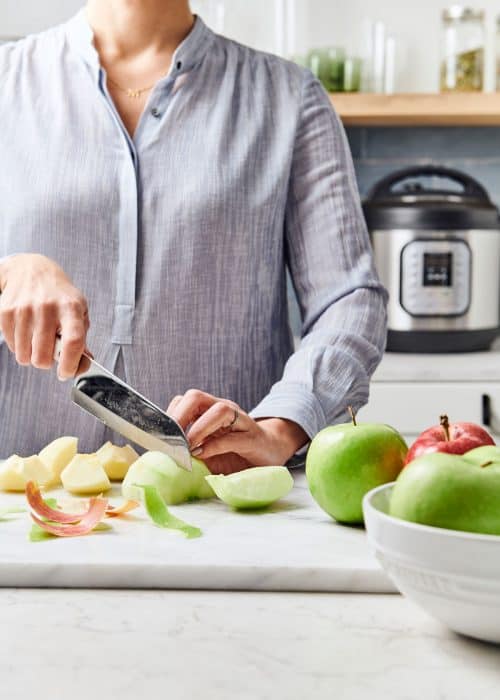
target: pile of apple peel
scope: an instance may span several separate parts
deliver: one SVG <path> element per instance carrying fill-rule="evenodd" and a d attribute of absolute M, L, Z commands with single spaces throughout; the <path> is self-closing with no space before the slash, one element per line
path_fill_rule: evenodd
<path fill-rule="evenodd" d="M 135 501 L 127 501 L 119 507 L 112 507 L 106 498 L 90 498 L 87 510 L 82 513 L 69 513 L 52 507 L 48 502 L 43 499 L 40 489 L 35 482 L 29 481 L 26 486 L 26 496 L 31 509 L 30 516 L 38 528 L 56 537 L 75 537 L 89 534 L 102 522 L 105 517 L 118 517 L 125 514 L 138 507 L 139 503 Z"/>
<path fill-rule="evenodd" d="M 99 497 L 91 498 L 85 511 L 78 513 L 71 513 L 59 509 L 55 499 L 44 499 L 38 486 L 35 482 L 31 481 L 26 484 L 26 496 L 30 509 L 30 514 L 34 524 L 34 528 L 30 534 L 30 540 L 39 541 L 51 536 L 56 537 L 78 537 L 88 535 L 97 530 L 106 530 L 110 528 L 103 522 L 105 518 L 116 518 L 127 514 L 141 505 L 137 500 L 127 500 L 118 507 L 110 505 L 108 499 Z M 136 487 L 144 492 L 144 505 L 147 513 L 155 525 L 161 528 L 178 531 L 189 539 L 200 537 L 203 532 L 198 528 L 190 525 L 172 515 L 169 511 L 162 497 L 154 486 L 145 485 Z M 15 512 L 20 512 L 24 509 L 16 509 Z"/>

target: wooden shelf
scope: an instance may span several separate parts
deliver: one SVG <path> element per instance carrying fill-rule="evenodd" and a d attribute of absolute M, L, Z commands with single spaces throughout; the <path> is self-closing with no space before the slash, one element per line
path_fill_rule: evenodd
<path fill-rule="evenodd" d="M 404 94 L 386 95 L 358 93 L 354 94 L 332 93 L 331 100 L 346 126 L 500 126 L 500 93 L 461 93 L 439 94 Z"/>

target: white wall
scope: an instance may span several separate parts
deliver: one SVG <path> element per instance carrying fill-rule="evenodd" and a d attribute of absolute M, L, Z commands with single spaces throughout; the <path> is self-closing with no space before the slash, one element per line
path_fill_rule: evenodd
<path fill-rule="evenodd" d="M 302 50 L 314 46 L 343 44 L 354 54 L 361 50 L 363 21 L 367 18 L 384 20 L 389 30 L 398 39 L 398 90 L 427 91 L 437 89 L 438 83 L 441 10 L 457 0 L 419 0 L 415 3 L 406 0 L 301 0 L 296 0 L 298 19 L 297 49 Z M 271 51 L 275 49 L 275 22 L 274 3 L 280 0 L 226 0 L 226 33 L 242 42 Z M 15 35 L 35 31 L 60 21 L 74 13 L 84 0 L 0 0 L 0 35 Z M 493 54 L 494 45 L 493 34 L 495 16 L 500 13 L 500 3 L 496 0 L 464 0 L 465 5 L 484 8 L 488 12 L 489 32 L 489 45 L 487 85 L 492 88 L 494 71 Z M 194 0 L 197 5 L 207 4 L 210 0 Z"/>
<path fill-rule="evenodd" d="M 17 36 L 41 30 L 58 23 L 71 16 L 83 4 L 83 0 L 0 0 L 0 36 Z"/>

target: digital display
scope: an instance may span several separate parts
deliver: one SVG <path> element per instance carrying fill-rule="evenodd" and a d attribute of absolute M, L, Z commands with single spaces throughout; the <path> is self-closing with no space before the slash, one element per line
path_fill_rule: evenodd
<path fill-rule="evenodd" d="M 451 287 L 453 283 L 452 276 L 452 253 L 424 253 L 423 276 L 423 287 Z"/>

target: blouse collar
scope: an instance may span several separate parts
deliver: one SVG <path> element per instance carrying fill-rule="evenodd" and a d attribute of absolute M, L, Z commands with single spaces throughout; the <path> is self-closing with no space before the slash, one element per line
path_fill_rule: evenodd
<path fill-rule="evenodd" d="M 215 36 L 213 32 L 208 28 L 200 17 L 196 16 L 194 25 L 190 32 L 177 48 L 173 55 L 171 67 L 169 74 L 175 76 L 190 71 L 198 65 L 207 51 Z M 94 45 L 94 35 L 87 18 L 85 8 L 84 8 L 66 23 L 66 36 L 70 46 L 74 48 L 97 74 L 100 69 L 99 55 Z"/>

